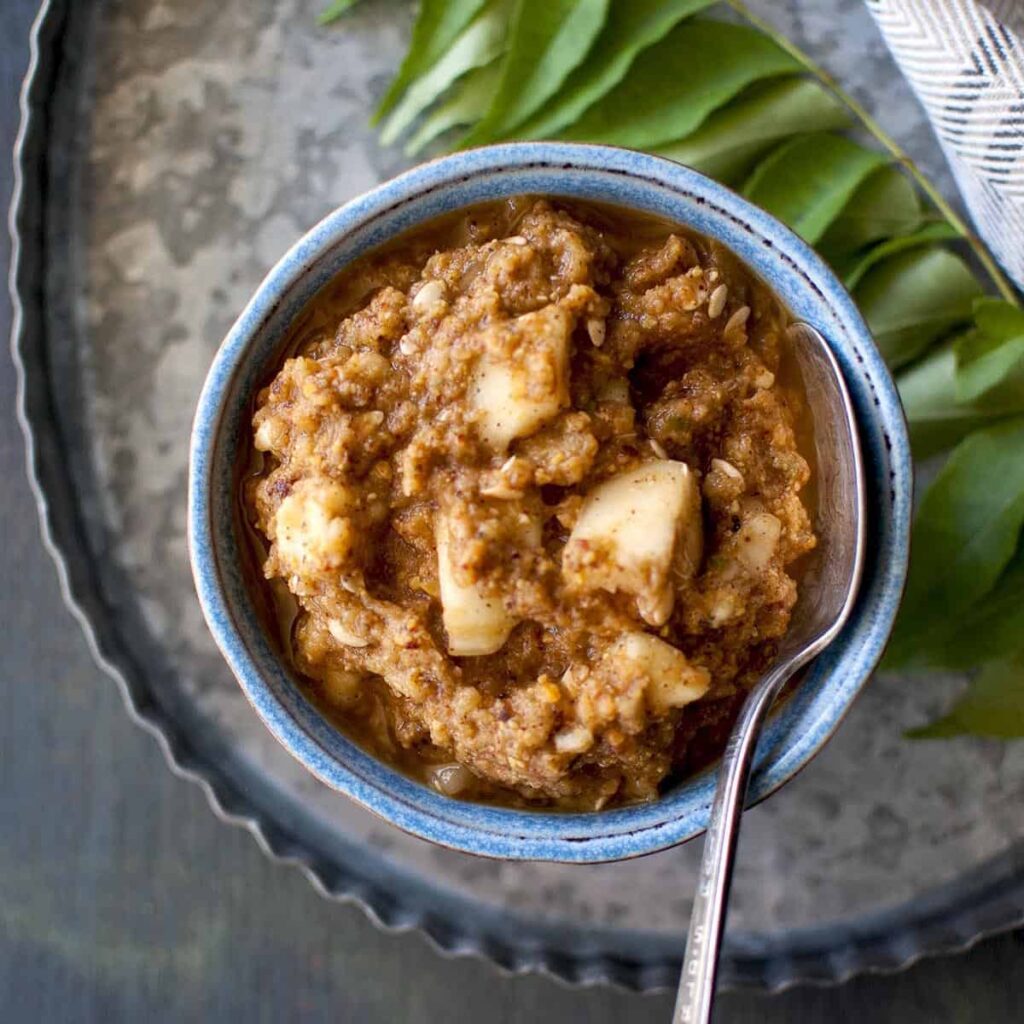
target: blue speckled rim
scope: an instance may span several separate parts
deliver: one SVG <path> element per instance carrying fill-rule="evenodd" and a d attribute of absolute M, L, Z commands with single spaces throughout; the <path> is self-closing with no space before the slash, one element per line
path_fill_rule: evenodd
<path fill-rule="evenodd" d="M 830 341 L 848 382 L 861 426 L 869 493 L 869 550 L 860 600 L 843 634 L 813 666 L 797 692 L 770 721 L 759 747 L 751 788 L 751 801 L 762 800 L 798 772 L 829 738 L 879 659 L 893 623 L 906 574 L 911 506 L 911 459 L 903 415 L 894 384 L 852 300 L 820 258 L 784 225 L 726 188 L 687 168 L 653 156 L 614 148 L 556 143 L 523 143 L 472 150 L 425 164 L 382 185 L 331 213 L 300 240 L 269 273 L 217 352 L 199 401 L 191 445 L 189 493 L 189 542 L 197 589 L 210 629 L 251 703 L 276 738 L 317 777 L 411 834 L 469 853 L 502 858 L 581 862 L 617 860 L 649 853 L 689 840 L 704 830 L 715 781 L 711 771 L 680 784 L 654 803 L 593 814 L 544 814 L 464 803 L 442 796 L 373 759 L 322 718 L 275 655 L 262 630 L 243 579 L 233 516 L 235 453 L 250 395 L 274 356 L 287 327 L 307 301 L 344 266 L 395 235 L 429 219 L 473 203 L 527 193 L 571 196 L 642 209 L 723 241 L 785 299 L 794 316 L 816 325 Z"/>

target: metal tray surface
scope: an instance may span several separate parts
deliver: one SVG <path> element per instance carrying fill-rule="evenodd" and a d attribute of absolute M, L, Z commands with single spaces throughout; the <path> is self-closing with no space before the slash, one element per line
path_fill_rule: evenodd
<path fill-rule="evenodd" d="M 609 982 L 644 991 L 674 985 L 700 851 L 699 843 L 629 863 L 584 867 L 483 861 L 435 848 L 395 831 L 318 783 L 273 742 L 245 701 L 203 626 L 189 575 L 185 546 L 185 467 L 190 418 L 211 354 L 255 285 L 292 240 L 331 208 L 406 165 L 401 153 L 378 148 L 366 116 L 396 65 L 408 32 L 410 7 L 397 0 L 367 2 L 333 30 L 315 26 L 316 0 L 50 0 L 37 20 L 16 161 L 11 289 L 15 305 L 14 352 L 21 381 L 20 412 L 44 532 L 68 599 L 100 662 L 119 683 L 133 717 L 158 738 L 174 771 L 204 787 L 218 816 L 249 829 L 270 857 L 298 866 L 325 895 L 357 902 L 385 928 L 420 928 L 443 952 L 479 955 L 510 971 L 542 970 L 571 983 Z M 938 712 L 963 683 L 956 676 L 912 680 L 877 676 L 829 747 L 797 780 L 746 816 L 723 971 L 723 983 L 776 990 L 798 982 L 836 983 L 858 972 L 898 970 L 923 955 L 958 950 L 986 934 L 1024 923 L 1024 746 L 964 739 L 939 744 L 907 742 L 902 731 Z M 807 47 L 869 105 L 948 191 L 950 183 L 931 135 L 859 0 L 763 2 L 754 5 Z"/>

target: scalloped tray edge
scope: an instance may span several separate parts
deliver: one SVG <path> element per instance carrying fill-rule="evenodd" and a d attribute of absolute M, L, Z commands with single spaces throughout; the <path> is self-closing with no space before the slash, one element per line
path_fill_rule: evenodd
<path fill-rule="evenodd" d="M 198 762 L 185 735 L 167 720 L 127 661 L 115 635 L 94 620 L 96 597 L 88 593 L 81 564 L 72 506 L 58 512 L 51 488 L 60 483 L 63 467 L 48 465 L 33 431 L 33 402 L 46 395 L 30 370 L 28 304 L 21 296 L 30 292 L 33 272 L 26 239 L 32 223 L 34 194 L 26 187 L 28 163 L 43 158 L 47 133 L 40 113 L 49 94 L 64 18 L 64 0 L 43 0 L 32 28 L 29 63 L 20 97 L 21 123 L 14 150 L 14 186 L 8 221 L 12 244 L 9 284 L 13 312 L 11 346 L 17 381 L 16 413 L 24 437 L 27 476 L 37 506 L 43 543 L 56 568 L 63 601 L 80 626 L 96 664 L 116 682 L 131 720 L 155 738 L 173 774 L 199 786 L 219 821 L 248 831 L 268 859 L 298 869 L 321 896 L 360 907 L 374 925 L 392 934 L 417 931 L 444 957 L 471 957 L 491 963 L 504 974 L 540 973 L 568 985 L 608 984 L 631 991 L 650 992 L 674 988 L 681 959 L 647 963 L 591 954 L 572 956 L 556 950 L 517 949 L 493 935 L 459 930 L 425 912 L 401 906 L 386 892 L 338 866 L 315 857 L 279 827 L 250 808 L 245 797 L 211 767 Z M 767 958 L 735 950 L 723 973 L 723 988 L 754 988 L 773 993 L 801 984 L 825 986 L 843 983 L 861 974 L 895 974 L 923 958 L 964 952 L 983 938 L 1024 926 L 1024 862 L 1009 879 L 999 877 L 976 888 L 979 898 L 944 907 L 942 901 L 898 932 L 879 934 L 891 913 L 864 920 L 864 927 L 848 928 L 845 940 L 826 953 L 810 949 Z"/>

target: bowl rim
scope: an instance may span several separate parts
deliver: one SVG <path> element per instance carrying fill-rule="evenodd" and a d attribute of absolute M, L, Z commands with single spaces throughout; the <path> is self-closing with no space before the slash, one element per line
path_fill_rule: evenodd
<path fill-rule="evenodd" d="M 419 837 L 467 853 L 500 858 L 584 863 L 633 858 L 687 841 L 705 829 L 714 787 L 713 769 L 685 780 L 654 802 L 606 811 L 573 813 L 523 810 L 466 803 L 441 795 L 378 761 L 344 737 L 302 698 L 305 707 L 282 698 L 267 676 L 286 674 L 281 663 L 269 669 L 252 655 L 222 579 L 211 509 L 216 448 L 237 377 L 249 358 L 253 343 L 283 305 L 289 292 L 343 243 L 399 210 L 412 210 L 414 224 L 432 219 L 438 211 L 416 217 L 416 204 L 431 194 L 455 195 L 454 210 L 488 197 L 467 194 L 475 184 L 503 186 L 536 172 L 556 175 L 560 188 L 505 187 L 490 198 L 538 192 L 616 202 L 589 192 L 586 182 L 619 182 L 631 195 L 652 188 L 678 206 L 691 203 L 728 220 L 801 276 L 844 327 L 838 334 L 825 332 L 848 377 L 859 369 L 871 393 L 871 404 L 858 403 L 859 426 L 880 427 L 889 476 L 886 497 L 869 474 L 869 505 L 888 504 L 881 537 L 889 545 L 882 565 L 883 543 L 868 546 L 880 584 L 868 614 L 855 612 L 844 633 L 859 634 L 855 651 L 840 640 L 816 662 L 811 672 L 830 679 L 842 669 L 849 672 L 840 694 L 798 735 L 762 739 L 752 776 L 749 804 L 765 799 L 809 763 L 839 725 L 882 654 L 902 594 L 908 559 L 912 476 L 906 427 L 896 388 L 850 295 L 814 251 L 779 221 L 719 183 L 681 164 L 636 151 L 581 143 L 508 143 L 455 153 L 415 167 L 336 208 L 298 240 L 268 273 L 219 347 L 203 387 L 193 425 L 189 458 L 187 538 L 191 565 L 203 613 L 216 642 L 246 696 L 274 737 L 314 775 L 387 821 Z M 740 256 L 764 277 L 756 254 Z M 344 259 L 331 267 L 329 278 L 350 261 Z M 625 200 L 618 205 L 651 210 Z"/>

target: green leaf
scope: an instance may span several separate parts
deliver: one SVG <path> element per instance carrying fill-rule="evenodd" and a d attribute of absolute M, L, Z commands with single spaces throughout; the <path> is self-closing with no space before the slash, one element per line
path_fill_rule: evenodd
<path fill-rule="evenodd" d="M 442 134 L 456 128 L 465 128 L 475 123 L 485 114 L 501 75 L 501 60 L 497 59 L 486 66 L 474 69 L 458 80 L 449 90 L 444 99 L 429 112 L 405 147 L 405 153 L 411 156 L 418 153 Z"/>
<path fill-rule="evenodd" d="M 322 11 L 317 20 L 320 25 L 327 25 L 332 23 L 338 19 L 361 0 L 335 0 L 327 8 Z"/>
<path fill-rule="evenodd" d="M 953 240 L 961 237 L 954 227 L 945 221 L 932 221 L 913 233 L 899 236 L 874 246 L 865 253 L 852 253 L 836 257 L 832 261 L 837 272 L 843 279 L 848 288 L 854 289 L 866 273 L 874 266 L 888 256 L 901 252 L 920 247 L 931 242 Z"/>
<path fill-rule="evenodd" d="M 1015 337 L 1016 324 L 1022 315 L 1015 307 L 987 297 L 978 301 L 975 307 L 978 326 L 962 337 L 942 346 L 901 373 L 897 381 L 907 418 L 915 457 L 921 460 L 951 447 L 972 431 L 992 424 L 1011 415 L 1024 414 L 1024 373 L 1009 372 L 973 399 L 962 401 L 958 395 L 957 352 L 980 350 L 985 347 L 970 339 L 981 332 L 981 324 L 986 325 L 986 337 Z"/>
<path fill-rule="evenodd" d="M 513 127 L 518 138 L 544 138 L 552 136 L 575 121 L 591 105 L 621 81 L 640 52 L 657 42 L 682 19 L 710 5 L 714 0 L 622 0 L 611 4 L 607 21 L 585 61 L 571 73 L 556 96 L 524 124 Z"/>
<path fill-rule="evenodd" d="M 955 359 L 952 343 L 946 343 L 901 373 L 897 381 L 907 420 L 915 459 L 922 460 L 952 447 L 974 430 L 988 426 L 1010 415 L 1024 413 L 1024 394 L 1007 395 L 998 402 L 988 396 L 978 403 L 957 403 L 955 391 Z"/>
<path fill-rule="evenodd" d="M 817 82 L 802 76 L 755 83 L 727 105 L 709 115 L 702 125 L 683 140 L 658 147 L 655 153 L 692 167 L 727 184 L 735 184 L 742 180 L 755 162 L 781 140 L 800 132 L 840 129 L 849 125 L 849 116 L 839 102 Z"/>
<path fill-rule="evenodd" d="M 970 320 L 973 300 L 981 294 L 980 285 L 962 259 L 944 248 L 932 246 L 898 253 L 881 260 L 865 274 L 852 293 L 872 332 L 879 348 L 892 368 L 898 368 L 910 362 L 954 328 Z"/>
<path fill-rule="evenodd" d="M 457 38 L 484 6 L 487 0 L 421 0 L 409 47 L 399 70 L 373 116 L 372 123 L 376 124 L 393 108 L 412 82 L 426 73 L 440 60 Z"/>
<path fill-rule="evenodd" d="M 969 402 L 980 398 L 1002 385 L 1014 386 L 1024 397 L 1024 311 L 1002 300 L 984 297 L 975 303 L 974 313 L 977 330 L 966 335 L 954 345 L 957 366 L 955 381 L 957 401 Z"/>
<path fill-rule="evenodd" d="M 711 112 L 739 94 L 741 90 L 755 81 L 799 70 L 796 61 L 762 33 L 748 27 L 697 19 L 682 22 L 659 43 L 645 50 L 634 63 L 628 76 L 561 134 L 561 138 L 615 144 L 641 149 L 652 148 L 684 138 L 697 128 Z"/>
<path fill-rule="evenodd" d="M 1003 739 L 1024 738 L 1024 657 L 1019 657 L 985 666 L 971 683 L 965 693 L 946 716 L 927 726 L 907 732 L 908 737 L 918 739 L 942 739 L 962 735 L 971 735 Z"/>
<path fill-rule="evenodd" d="M 913 667 L 933 667 L 957 670 L 992 661 L 1003 660 L 1024 651 L 1024 546 L 1020 546 L 1009 565 L 993 588 L 951 624 L 949 630 L 936 638 L 930 646 L 919 648 L 909 665 Z"/>
<path fill-rule="evenodd" d="M 812 245 L 817 243 L 867 177 L 885 164 L 885 157 L 842 136 L 827 133 L 798 136 L 782 144 L 758 166 L 742 191 L 747 197 L 779 218 Z"/>
<path fill-rule="evenodd" d="M 462 142 L 463 146 L 479 145 L 503 137 L 536 112 L 558 91 L 569 75 L 585 58 L 603 26 L 608 13 L 609 0 L 517 0 L 509 35 L 508 50 L 501 81 L 487 114 Z"/>
<path fill-rule="evenodd" d="M 424 75 L 413 82 L 391 114 L 380 133 L 382 144 L 391 145 L 414 122 L 417 117 L 460 77 L 475 68 L 488 65 L 504 51 L 509 16 L 511 8 L 511 0 L 490 0 L 486 7 L 458 37 L 446 52 Z"/>
<path fill-rule="evenodd" d="M 920 226 L 922 217 L 921 205 L 914 184 L 897 166 L 887 165 L 871 173 L 860 185 L 820 239 L 818 250 L 833 263 L 844 254 L 857 252 L 881 240 L 909 234 Z"/>
<path fill-rule="evenodd" d="M 913 665 L 918 652 L 935 646 L 969 608 L 992 588 L 1016 549 L 1024 517 L 1024 416 L 1015 418 L 971 435 L 958 446 L 923 497 L 914 525 L 914 551 L 904 599 L 886 658 L 890 667 Z"/>

